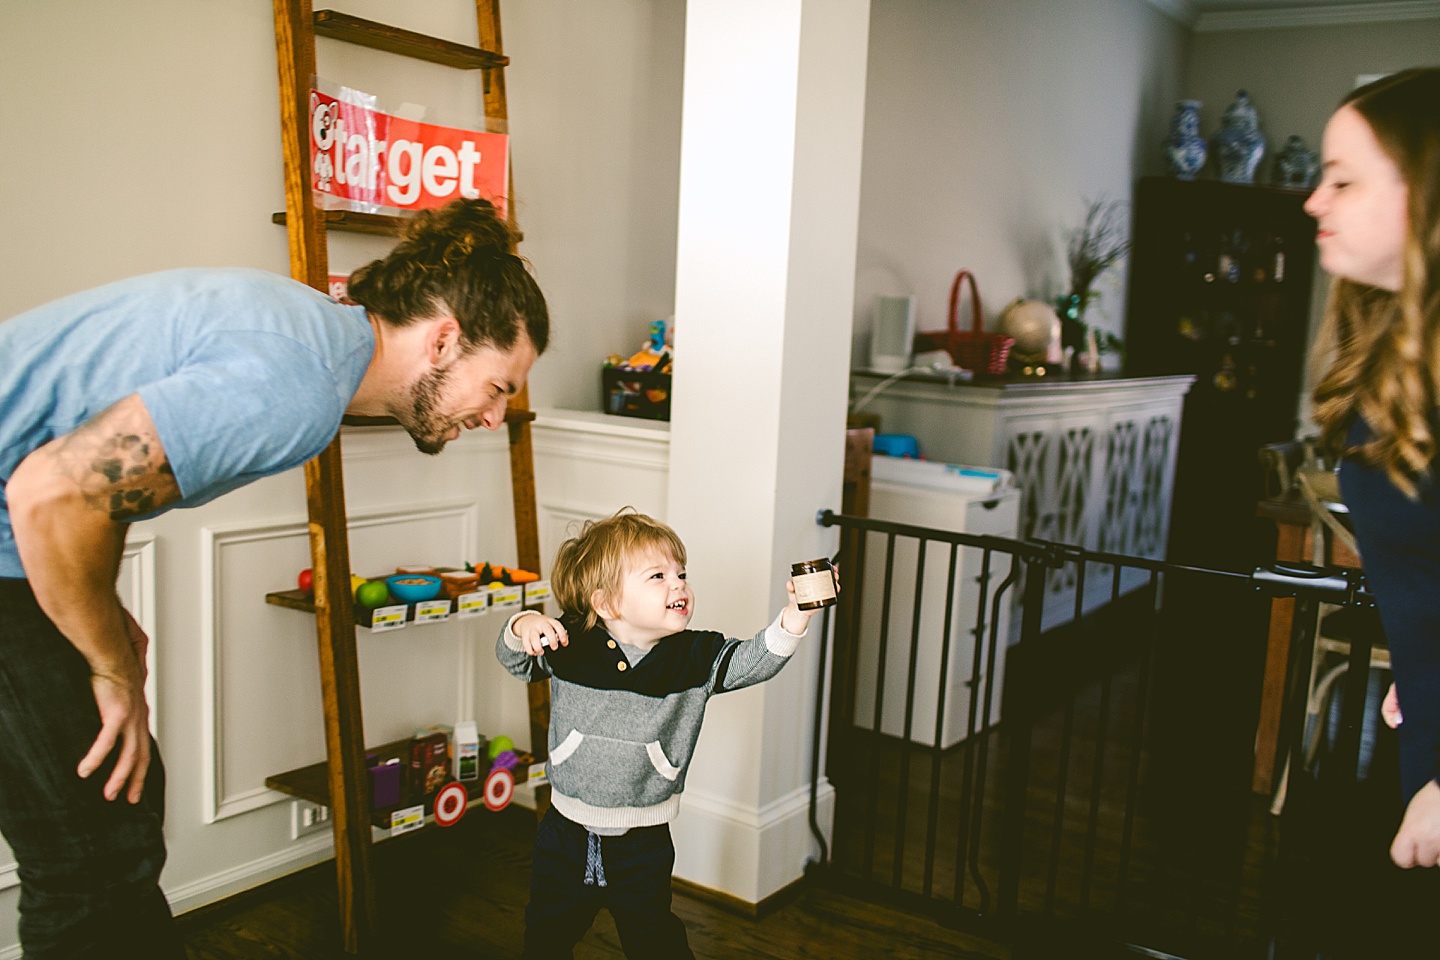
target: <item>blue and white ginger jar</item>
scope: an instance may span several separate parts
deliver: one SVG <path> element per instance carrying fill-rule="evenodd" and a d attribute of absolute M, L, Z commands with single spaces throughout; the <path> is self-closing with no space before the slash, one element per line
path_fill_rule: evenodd
<path fill-rule="evenodd" d="M 1227 183 L 1250 184 L 1254 182 L 1255 171 L 1266 150 L 1266 143 L 1258 128 L 1257 114 L 1245 90 L 1240 90 L 1223 115 L 1222 125 L 1214 140 L 1220 171 L 1220 180 Z"/>
<path fill-rule="evenodd" d="M 1167 163 L 1172 174 L 1180 180 L 1192 180 L 1204 165 L 1207 158 L 1207 145 L 1205 139 L 1199 135 L 1200 120 L 1198 111 L 1202 103 L 1196 100 L 1181 100 L 1176 102 L 1175 110 L 1170 123 L 1170 135 L 1162 141 Z"/>
<path fill-rule="evenodd" d="M 1316 151 L 1308 149 L 1299 135 L 1290 135 L 1276 157 L 1275 181 L 1278 186 L 1294 189 L 1307 189 L 1314 186 L 1319 169 L 1319 159 Z"/>

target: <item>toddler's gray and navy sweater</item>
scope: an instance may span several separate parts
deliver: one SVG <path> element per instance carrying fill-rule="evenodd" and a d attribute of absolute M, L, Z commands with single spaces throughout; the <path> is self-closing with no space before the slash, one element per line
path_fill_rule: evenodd
<path fill-rule="evenodd" d="M 802 638 L 784 631 L 778 618 L 748 641 L 728 638 L 717 632 L 687 630 L 662 639 L 634 666 L 602 625 L 588 630 L 566 618 L 569 644 L 535 657 L 527 655 L 508 621 L 497 642 L 497 657 L 511 674 L 528 681 L 551 678 L 551 701 L 547 769 L 555 810 L 576 823 L 607 831 L 667 823 L 676 817 L 687 770 L 710 696 L 761 682 L 780 672 Z"/>

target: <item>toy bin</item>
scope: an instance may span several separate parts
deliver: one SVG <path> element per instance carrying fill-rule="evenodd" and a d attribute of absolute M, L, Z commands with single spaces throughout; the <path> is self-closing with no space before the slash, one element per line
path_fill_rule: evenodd
<path fill-rule="evenodd" d="M 604 366 L 602 370 L 602 411 L 608 414 L 665 421 L 670 420 L 671 390 L 672 374 L 653 371 L 636 371 Z"/>

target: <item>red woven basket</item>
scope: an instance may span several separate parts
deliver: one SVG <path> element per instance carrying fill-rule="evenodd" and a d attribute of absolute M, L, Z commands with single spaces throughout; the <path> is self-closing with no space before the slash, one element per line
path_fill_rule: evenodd
<path fill-rule="evenodd" d="M 977 375 L 1000 376 L 1005 375 L 1009 352 L 1014 343 L 1013 338 L 1003 334 L 982 330 L 983 314 L 976 281 L 970 271 L 961 269 L 957 274 L 952 285 L 949 301 L 948 326 L 945 331 L 916 333 L 914 346 L 916 353 L 941 349 L 949 353 L 956 365 L 972 371 Z M 958 323 L 958 305 L 960 288 L 967 279 L 970 287 L 972 318 L 972 330 L 960 331 Z"/>

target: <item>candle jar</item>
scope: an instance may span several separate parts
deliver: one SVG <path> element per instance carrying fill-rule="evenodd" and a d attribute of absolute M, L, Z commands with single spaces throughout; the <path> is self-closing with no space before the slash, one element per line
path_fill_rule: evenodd
<path fill-rule="evenodd" d="M 792 564 L 792 581 L 794 585 L 797 608 L 803 611 L 815 610 L 834 605 L 836 601 L 836 586 L 834 568 L 828 559 L 821 558 Z"/>

